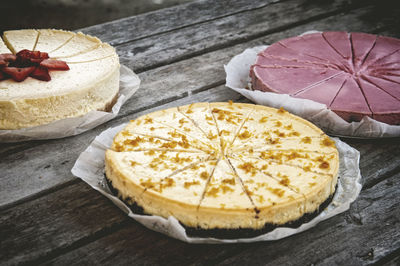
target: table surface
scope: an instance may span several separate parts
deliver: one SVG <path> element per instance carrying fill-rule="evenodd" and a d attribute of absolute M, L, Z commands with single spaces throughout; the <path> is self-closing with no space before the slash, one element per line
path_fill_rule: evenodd
<path fill-rule="evenodd" d="M 376 140 L 342 139 L 361 152 L 360 168 L 363 178 L 363 188 L 360 195 L 348 211 L 325 221 L 308 231 L 277 241 L 245 244 L 209 245 L 187 244 L 147 229 L 127 216 L 105 197 L 71 174 L 70 170 L 79 155 L 95 137 L 107 128 L 121 124 L 148 112 L 198 101 L 224 101 L 249 102 L 245 98 L 224 86 L 225 82 L 224 64 L 247 47 L 270 43 L 311 30 L 333 30 L 356 31 L 400 37 L 400 9 L 394 1 L 308 0 L 292 1 L 226 0 L 214 1 L 210 0 L 193 2 L 86 28 L 81 31 L 94 35 L 116 47 L 122 63 L 138 73 L 142 81 L 141 89 L 123 106 L 117 118 L 81 135 L 57 140 L 34 141 L 0 145 L 0 264 L 115 264 L 268 264 L 272 265 L 289 264 L 339 264 L 343 265 L 378 264 L 400 265 L 400 138 Z"/>

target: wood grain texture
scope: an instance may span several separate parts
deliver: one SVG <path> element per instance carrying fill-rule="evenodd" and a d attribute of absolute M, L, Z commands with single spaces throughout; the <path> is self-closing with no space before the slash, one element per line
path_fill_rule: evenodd
<path fill-rule="evenodd" d="M 212 1 L 200 1 L 88 28 L 83 31 L 117 43 L 123 62 L 141 72 L 142 87 L 124 106 L 116 119 L 78 136 L 63 139 L 0 145 L 0 169 L 2 173 L 0 180 L 0 264 L 114 264 L 266 264 L 275 265 L 291 263 L 296 264 L 379 264 L 398 265 L 400 253 L 400 218 L 399 214 L 400 172 L 400 138 L 381 140 L 344 140 L 361 152 L 360 164 L 364 185 L 361 195 L 349 211 L 334 217 L 303 233 L 279 241 L 237 245 L 190 245 L 148 230 L 128 217 L 103 196 L 72 176 L 70 170 L 77 157 L 101 131 L 128 121 L 149 112 L 199 101 L 249 101 L 223 86 L 225 77 L 222 65 L 246 48 L 269 43 L 310 30 L 341 30 L 379 33 L 399 37 L 400 8 L 386 4 L 394 1 L 353 1 L 337 0 L 330 4 L 307 0 L 278 2 L 266 1 L 224 1 L 211 6 Z"/>
<path fill-rule="evenodd" d="M 388 24 L 383 23 L 372 27 L 365 24 L 362 18 L 373 15 L 374 7 L 366 7 L 344 14 L 340 14 L 265 36 L 248 42 L 198 56 L 144 72 L 139 75 L 143 84 L 136 94 L 123 106 L 117 118 L 110 122 L 100 126 L 93 130 L 74 137 L 58 140 L 27 142 L 20 144 L 15 144 L 15 148 L 10 144 L 5 144 L 3 149 L 0 148 L 0 154 L 3 159 L 0 163 L 0 169 L 4 169 L 2 184 L 5 192 L 0 194 L 0 208 L 23 199 L 28 198 L 47 189 L 59 186 L 73 178 L 69 172 L 77 157 L 94 138 L 99 133 L 110 126 L 122 123 L 138 116 L 138 113 L 164 104 L 208 89 L 224 83 L 225 77 L 223 66 L 235 55 L 250 47 L 273 42 L 290 36 L 297 35 L 312 29 L 323 30 L 329 29 L 331 24 L 336 24 L 337 27 L 351 31 L 376 31 Z M 385 23 L 392 23 L 392 19 L 388 18 Z"/>
<path fill-rule="evenodd" d="M 41 197 L 22 203 L 17 206 L 0 211 L 0 233 L 1 237 L 0 246 L 0 261 L 14 263 L 40 260 L 44 257 L 52 256 L 69 246 L 78 244 L 112 226 L 116 226 L 125 220 L 133 221 L 107 199 L 84 183 L 80 181 Z M 188 104 L 194 101 L 222 101 L 233 100 L 237 102 L 248 101 L 223 85 L 215 88 L 151 109 L 136 114 L 141 115 L 145 113 L 176 106 Z M 70 168 L 63 174 L 71 177 Z M 128 118 L 122 122 L 129 122 Z M 144 228 L 139 226 L 141 232 Z M 55 240 L 48 241 L 50 237 Z M 14 221 L 22 221 L 17 223 Z"/>
<path fill-rule="evenodd" d="M 307 0 L 292 0 L 281 3 L 275 3 L 272 9 L 268 6 L 201 23 L 188 27 L 160 34 L 136 41 L 116 46 L 120 57 L 121 62 L 134 70 L 139 72 L 154 67 L 168 64 L 207 52 L 220 49 L 233 44 L 242 43 L 259 37 L 265 35 L 314 20 L 328 15 L 338 13 L 355 7 L 355 4 L 349 5 L 347 0 L 335 0 L 326 5 L 317 5 Z"/>
<path fill-rule="evenodd" d="M 99 37 L 104 41 L 113 45 L 117 45 L 152 36 L 165 32 L 176 30 L 196 24 L 224 17 L 254 9 L 267 6 L 280 0 L 255 0 L 251 1 L 243 0 L 221 0 L 217 1 L 196 1 L 168 8 L 131 17 L 121 19 L 110 22 L 92 26 L 82 29 L 84 33 Z"/>
<path fill-rule="evenodd" d="M 8 251 L 12 250 L 14 253 L 7 253 L 9 261 L 40 260 L 46 259 L 58 254 L 59 250 L 69 250 L 88 238 L 103 226 L 116 226 L 127 217 L 116 207 L 111 205 L 103 196 L 79 182 L 43 197 L 19 205 L 13 208 L 0 212 L 1 221 L 0 234 L 6 236 L 2 241 Z M 400 139 L 396 143 L 381 143 L 382 147 L 378 152 L 369 152 L 371 144 L 357 144 L 362 154 L 360 165 L 364 181 L 369 183 L 376 179 L 374 173 L 368 170 L 372 163 L 379 155 L 387 161 L 388 170 L 398 166 L 400 155 L 392 153 L 400 150 Z M 208 100 L 219 96 L 216 100 L 234 99 L 236 101 L 244 100 L 240 96 L 221 86 L 209 91 L 205 91 L 192 96 L 191 100 L 187 98 L 156 108 L 163 109 L 172 106 L 186 104 L 192 101 Z M 128 230 L 133 239 L 138 235 L 142 237 L 144 231 L 150 231 L 134 223 L 133 228 L 128 229 L 123 226 L 124 230 Z M 223 247 L 217 249 L 205 248 L 205 254 L 211 253 L 218 259 L 232 248 Z M 340 218 L 357 223 L 359 219 L 357 213 L 350 211 Z M 22 221 L 25 217 L 36 217 L 37 221 L 21 223 L 15 229 L 14 220 Z M 127 240 L 123 237 L 125 233 L 116 232 L 117 236 L 110 235 L 110 239 L 122 238 L 122 244 L 133 240 Z M 57 243 L 45 241 L 49 235 L 59 240 L 68 235 L 68 239 Z M 30 249 L 18 250 L 12 246 L 17 236 L 18 242 L 14 245 L 23 246 L 30 246 Z M 70 223 L 76 218 L 85 223 L 90 223 L 88 227 Z M 161 250 L 167 249 L 168 244 L 178 242 L 168 238 Z M 109 248 L 108 252 L 121 252 L 124 245 L 114 250 Z M 94 216 L 99 227 L 93 226 L 91 221 Z M 365 215 L 369 219 L 381 213 Z M 68 207 L 62 208 L 68 200 L 72 200 Z M 104 203 L 107 207 L 107 216 L 103 213 Z M 394 189 L 400 191 L 398 184 L 394 183 Z M 155 237 L 164 239 L 165 237 L 155 233 Z M 232 254 L 241 249 L 233 248 Z M 386 202 L 377 200 L 379 204 L 387 204 Z M 390 175 L 381 170 L 381 175 Z M 78 214 L 72 211 L 65 210 L 77 210 Z M 371 187 L 368 191 L 375 191 Z M 87 251 L 83 245 L 83 252 Z M 151 256 L 147 252 L 144 256 Z M 391 158 L 386 154 L 392 154 Z M 68 227 L 64 229 L 66 222 Z M 17 232 L 29 232 L 21 234 Z M 166 252 L 166 256 L 172 252 Z M 100 251 L 103 248 L 97 247 Z M 69 234 L 70 229 L 73 233 Z M 154 241 L 158 243 L 159 239 Z M 200 256 L 195 258 L 199 260 Z"/>
<path fill-rule="evenodd" d="M 373 189 L 363 191 L 356 203 L 352 205 L 350 210 L 321 223 L 310 230 L 278 241 L 235 245 L 193 245 L 180 242 L 145 229 L 146 235 L 142 235 L 135 226 L 130 226 L 75 250 L 54 259 L 51 264 L 72 264 L 80 258 L 82 262 L 91 264 L 106 263 L 126 264 L 133 260 L 138 264 L 164 264 L 164 262 L 173 262 L 173 264 L 198 264 L 207 265 L 216 263 L 226 265 L 283 265 L 292 263 L 298 265 L 312 264 L 333 265 L 357 265 L 376 262 L 392 251 L 400 248 L 400 213 L 395 211 L 400 207 L 400 203 L 396 198 L 400 196 L 400 175 L 398 174 L 376 185 Z M 143 243 L 152 243 L 144 249 L 137 246 Z M 91 254 L 90 258 L 85 258 L 83 254 Z"/>
<path fill-rule="evenodd" d="M 39 256 L 44 256 L 50 252 L 62 248 L 71 244 L 71 241 L 96 234 L 127 219 L 124 213 L 115 207 L 112 203 L 88 186 L 82 183 L 73 185 L 44 197 L 30 201 L 25 204 L 25 208 L 20 208 L 7 210 L 1 213 L 0 218 L 0 234 L 2 239 L 0 242 L 0 259 L 3 263 L 16 262 L 22 262 L 27 260 L 31 260 Z M 82 235 L 82 231 L 86 231 L 87 234 Z"/>

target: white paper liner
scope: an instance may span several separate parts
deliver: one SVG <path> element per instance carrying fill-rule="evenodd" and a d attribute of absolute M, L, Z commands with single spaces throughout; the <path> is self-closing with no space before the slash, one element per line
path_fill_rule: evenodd
<path fill-rule="evenodd" d="M 120 68 L 120 88 L 117 101 L 112 108 L 111 112 L 101 111 L 91 111 L 83 116 L 58 120 L 44 125 L 14 130 L 0 130 L 0 142 L 13 142 L 30 140 L 49 139 L 61 138 L 79 134 L 91 129 L 116 117 L 122 105 L 139 89 L 140 83 L 140 79 L 132 70 L 125 66 L 121 65 Z"/>
<path fill-rule="evenodd" d="M 306 230 L 314 226 L 320 222 L 349 209 L 350 205 L 357 197 L 361 190 L 361 176 L 359 166 L 359 152 L 353 148 L 336 138 L 334 140 L 339 151 L 340 161 L 338 186 L 334 198 L 327 208 L 320 213 L 317 217 L 295 229 L 291 228 L 278 228 L 268 233 L 253 238 L 231 239 L 222 239 L 191 237 L 187 235 L 185 230 L 177 220 L 172 216 L 167 219 L 157 216 L 139 215 L 133 213 L 127 205 L 111 193 L 106 183 L 104 175 L 104 165 L 105 152 L 112 144 L 114 136 L 127 125 L 122 123 L 122 125 L 112 128 L 106 130 L 96 137 L 87 149 L 80 155 L 71 171 L 76 176 L 80 178 L 108 198 L 121 209 L 131 217 L 145 226 L 150 229 L 189 243 L 237 243 L 263 241 L 280 239 Z"/>
<path fill-rule="evenodd" d="M 249 48 L 240 54 L 233 57 L 228 64 L 224 66 L 226 74 L 226 86 L 241 94 L 252 101 L 258 104 L 278 108 L 282 107 L 290 112 L 308 120 L 317 125 L 328 134 L 338 136 L 361 138 L 371 138 L 394 137 L 400 136 L 400 126 L 389 125 L 385 123 L 377 121 L 369 117 L 365 117 L 359 122 L 354 122 L 350 123 L 344 120 L 335 113 L 326 107 L 326 105 L 310 100 L 291 97 L 287 94 L 280 94 L 246 89 L 246 87 L 251 88 L 250 84 L 251 80 L 249 76 L 250 66 L 254 64 L 258 53 L 266 49 L 269 46 L 256 46 L 258 47 Z M 303 34 L 313 33 L 317 31 L 311 31 Z"/>

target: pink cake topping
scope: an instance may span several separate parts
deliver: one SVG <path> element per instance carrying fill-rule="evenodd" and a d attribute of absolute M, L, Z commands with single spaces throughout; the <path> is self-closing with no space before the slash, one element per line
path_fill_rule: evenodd
<path fill-rule="evenodd" d="M 251 68 L 250 73 L 253 89 L 257 90 L 288 94 L 294 97 L 309 99 L 324 104 L 348 122 L 361 120 L 363 116 L 369 116 L 377 120 L 390 124 L 400 124 L 400 40 L 393 38 L 361 33 L 333 32 L 323 32 L 290 38 L 275 43 L 259 54 L 255 63 Z"/>

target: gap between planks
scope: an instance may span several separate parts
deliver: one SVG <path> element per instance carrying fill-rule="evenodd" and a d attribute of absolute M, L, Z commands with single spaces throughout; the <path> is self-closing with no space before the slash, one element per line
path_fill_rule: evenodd
<path fill-rule="evenodd" d="M 238 38 L 229 42 L 225 42 L 207 47 L 201 50 L 191 52 L 186 54 L 178 55 L 171 59 L 162 60 L 159 62 L 151 64 L 151 65 L 134 68 L 135 73 L 140 73 L 156 68 L 175 63 L 195 57 L 208 53 L 227 48 L 240 44 L 254 40 L 264 36 L 276 33 L 300 26 L 308 23 L 316 21 L 346 12 L 349 12 L 356 9 L 370 6 L 372 1 L 366 1 L 365 5 L 361 5 L 360 2 L 352 3 L 347 6 L 338 8 L 332 11 L 321 14 L 315 15 L 302 20 L 286 24 L 282 26 L 279 26 L 252 34 L 246 35 Z M 204 21 L 195 25 L 199 25 L 207 23 L 209 21 Z M 254 10 L 249 10 L 238 13 L 238 14 L 256 10 L 257 9 L 252 9 Z M 175 32 L 175 30 L 171 30 L 167 32 Z M 119 44 L 115 47 L 121 46 L 124 44 Z M 211 21 L 221 19 L 221 18 L 210 20 Z M 281 2 L 277 2 L 273 4 L 278 4 Z M 157 35 L 164 34 L 161 33 Z"/>
<path fill-rule="evenodd" d="M 318 15 L 318 16 L 302 21 L 283 26 L 276 29 L 272 29 L 264 32 L 259 33 L 255 35 L 250 35 L 250 37 L 243 37 L 234 42 L 228 43 L 221 45 L 215 46 L 208 49 L 207 48 L 201 51 L 195 52 L 189 55 L 182 56 L 168 62 L 164 62 L 160 63 L 144 68 L 138 72 L 144 72 L 156 68 L 170 64 L 175 63 L 212 52 L 220 49 L 227 48 L 249 41 L 277 32 L 294 27 L 296 27 L 314 21 L 324 18 L 332 16 L 345 10 L 351 10 L 358 6 L 354 4 L 349 7 L 340 9 L 327 13 Z M 187 95 L 178 95 L 172 98 L 152 104 L 152 106 L 160 105 L 165 102 L 184 97 Z M 215 84 L 211 84 L 198 89 L 197 91 L 205 90 L 213 86 L 223 84 L 225 80 L 218 80 Z M 127 114 L 129 115 L 142 110 L 143 108 L 131 111 Z M 18 152 L 18 148 L 14 149 L 9 149 Z M 252 10 L 245 10 L 241 12 L 247 12 Z M 275 5 L 281 2 L 274 2 Z M 4 155 L 4 153 L 0 153 L 0 155 Z M 29 143 L 27 147 L 30 147 Z M 263 8 L 263 6 L 258 8 Z M 22 148 L 20 151 L 24 149 Z M 196 93 L 196 91 L 193 92 Z"/>
<path fill-rule="evenodd" d="M 177 95 L 171 98 L 165 99 L 162 100 L 151 105 L 150 107 L 156 107 L 166 103 L 170 103 L 177 100 L 187 97 L 189 93 L 188 94 L 187 92 L 180 95 Z M 221 80 L 219 81 L 218 81 L 213 84 L 204 86 L 201 88 L 194 90 L 193 93 L 194 94 L 210 89 L 215 87 L 215 85 L 223 84 L 225 80 Z M 133 110 L 126 113 L 121 116 L 117 117 L 114 122 L 117 120 L 119 120 L 131 115 L 148 109 L 149 106 L 145 107 L 143 107 L 136 110 Z M 28 142 L 27 147 L 24 148 L 26 149 L 31 148 L 30 144 Z M 13 206 L 12 203 L 11 204 L 7 204 L 8 208 Z M 30 194 L 29 199 L 35 198 L 32 194 L 31 196 Z M 40 145 L 46 142 L 42 142 L 37 145 Z M 25 149 L 23 149 L 19 150 L 21 151 Z M 17 205 L 19 204 L 14 204 Z"/>

